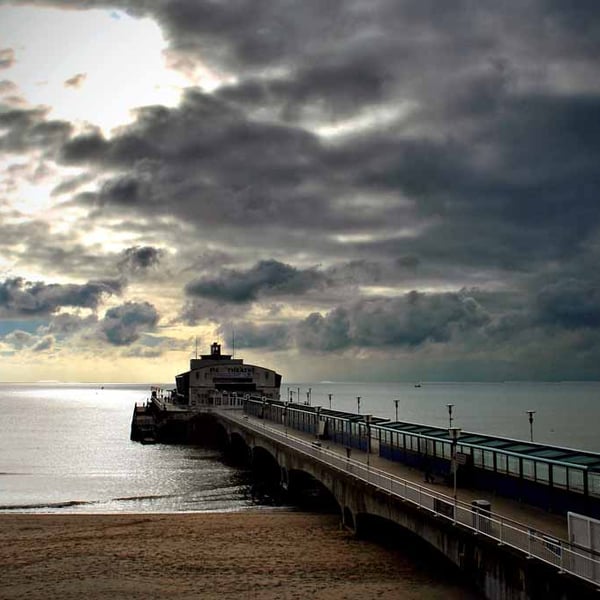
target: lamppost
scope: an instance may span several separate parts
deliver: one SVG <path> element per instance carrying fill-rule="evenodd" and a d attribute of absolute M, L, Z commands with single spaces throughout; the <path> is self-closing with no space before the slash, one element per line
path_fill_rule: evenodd
<path fill-rule="evenodd" d="M 395 420 L 397 423 L 398 419 L 398 411 L 399 401 L 397 398 L 395 401 L 394 399 L 395 411 Z"/>
<path fill-rule="evenodd" d="M 453 408 L 454 404 L 447 404 L 449 417 L 449 428 L 452 428 L 453 417 L 452 416 Z"/>
<path fill-rule="evenodd" d="M 290 399 L 291 395 L 290 397 L 291 391 L 290 393 L 290 388 L 288 385 L 287 390 L 287 397 L 289 403 Z"/>
<path fill-rule="evenodd" d="M 366 450 L 367 454 L 367 468 L 371 467 L 370 466 L 371 441 L 371 421 L 372 415 L 365 415 L 365 420 L 367 440 Z"/>
<path fill-rule="evenodd" d="M 527 415 L 528 413 L 528 417 L 530 428 L 530 441 L 533 442 L 533 426 L 534 414 L 537 412 L 534 410 L 528 409 L 530 410 L 526 410 Z"/>
<path fill-rule="evenodd" d="M 287 417 L 288 406 L 286 403 L 283 408 L 283 417 L 285 434 L 286 438 L 288 436 Z"/>
<path fill-rule="evenodd" d="M 452 459 L 453 481 L 453 493 L 455 505 L 456 507 L 457 500 L 457 446 L 457 442 L 459 438 L 461 433 L 461 429 L 456 427 L 450 427 L 448 431 L 449 431 L 449 435 L 452 442 Z M 455 509 L 455 520 L 456 518 L 456 508 Z"/>
<path fill-rule="evenodd" d="M 361 397 L 359 396 L 357 396 L 357 413 L 360 414 L 360 405 Z"/>
<path fill-rule="evenodd" d="M 329 401 L 329 409 L 333 408 L 332 407 L 332 398 L 333 394 L 329 393 L 328 395 Z"/>

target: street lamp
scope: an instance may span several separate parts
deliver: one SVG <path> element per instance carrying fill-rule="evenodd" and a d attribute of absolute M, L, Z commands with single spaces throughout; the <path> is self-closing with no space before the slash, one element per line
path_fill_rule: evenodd
<path fill-rule="evenodd" d="M 528 414 L 528 418 L 530 427 L 530 441 L 533 442 L 533 425 L 534 415 L 537 411 L 529 409 L 529 410 L 524 411 Z"/>
<path fill-rule="evenodd" d="M 452 423 L 453 419 L 452 415 L 454 404 L 447 404 L 449 417 L 449 428 L 452 428 Z"/>
<path fill-rule="evenodd" d="M 332 398 L 333 394 L 329 393 L 328 395 L 329 401 L 329 408 L 331 411 L 332 405 Z"/>
<path fill-rule="evenodd" d="M 457 501 L 457 446 L 457 442 L 459 438 L 461 433 L 461 429 L 456 427 L 450 427 L 448 431 L 449 431 L 449 435 L 452 442 L 452 459 L 453 481 L 453 491 L 455 506 Z M 456 517 L 456 509 L 455 511 L 455 519 Z"/>
<path fill-rule="evenodd" d="M 398 410 L 399 400 L 395 399 L 397 400 L 394 400 L 395 408 L 395 420 L 397 423 L 398 419 Z"/>
<path fill-rule="evenodd" d="M 361 397 L 359 396 L 357 396 L 357 413 L 360 414 L 360 405 Z"/>
<path fill-rule="evenodd" d="M 370 464 L 371 442 L 371 423 L 372 415 L 365 415 L 365 420 L 367 440 L 366 453 L 367 451 L 367 467 L 369 468 Z"/>

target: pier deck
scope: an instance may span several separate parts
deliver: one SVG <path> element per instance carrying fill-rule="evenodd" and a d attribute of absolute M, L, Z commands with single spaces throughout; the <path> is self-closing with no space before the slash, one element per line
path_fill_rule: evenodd
<path fill-rule="evenodd" d="M 493 513 L 497 514 L 521 524 L 549 534 L 563 540 L 568 540 L 568 528 L 566 516 L 559 515 L 550 513 L 542 509 L 525 504 L 516 500 L 498 496 L 485 491 L 464 487 L 457 487 L 457 500 L 469 504 L 475 500 L 485 500 L 490 501 Z M 453 486 L 449 485 L 441 478 L 437 478 L 434 484 L 424 482 L 424 475 L 422 471 L 394 461 L 383 458 L 378 455 L 378 450 L 374 444 L 371 452 L 368 457 L 368 462 L 370 467 L 409 481 L 415 484 L 429 489 L 433 492 L 453 498 Z M 266 425 L 285 434 L 286 429 L 283 425 L 267 420 L 267 421 L 248 415 L 239 415 L 240 419 L 259 427 Z M 322 448 L 334 453 L 345 459 L 347 455 L 347 451 L 344 445 L 327 440 L 320 442 Z M 293 429 L 287 427 L 287 436 L 311 443 L 317 441 L 314 435 Z M 351 454 L 351 459 L 367 466 L 367 453 L 352 447 Z M 228 418 L 232 417 L 232 411 L 226 411 Z"/>

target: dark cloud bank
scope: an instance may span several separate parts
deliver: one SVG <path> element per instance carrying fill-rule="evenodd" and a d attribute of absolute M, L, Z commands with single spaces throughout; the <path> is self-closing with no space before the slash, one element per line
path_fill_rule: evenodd
<path fill-rule="evenodd" d="M 90 222 L 117 219 L 153 223 L 168 218 L 194 232 L 187 238 L 173 234 L 168 241 L 189 259 L 181 266 L 182 321 L 193 324 L 210 317 L 222 327 L 235 320 L 240 346 L 327 354 L 350 354 L 355 351 L 398 353 L 413 360 L 432 347 L 444 350 L 451 364 L 486 364 L 484 377 L 600 378 L 600 296 L 597 264 L 600 257 L 600 88 L 596 76 L 600 51 L 600 11 L 594 2 L 544 0 L 522 3 L 404 1 L 280 2 L 158 1 L 110 4 L 156 19 L 168 38 L 170 62 L 191 74 L 200 63 L 236 79 L 211 93 L 190 88 L 177 108 L 154 106 L 139 108 L 134 123 L 108 136 L 93 128 L 77 135 L 70 124 L 51 120 L 43 109 L 8 109 L 0 114 L 0 148 L 12 152 L 42 151 L 48 159 L 85 170 L 81 180 L 67 179 L 55 191 L 68 204 L 86 208 Z M 0 308 L 7 314 L 51 314 L 58 305 L 86 306 L 111 288 L 37 289 L 14 280 L 0 287 Z M 143 326 L 156 327 L 158 316 L 151 306 L 140 303 L 107 313 L 102 330 L 110 344 L 131 344 Z M 121 256 L 121 273 L 159 270 L 165 254 L 149 241 Z M 275 303 L 296 307 L 305 317 L 287 317 L 276 311 L 262 321 L 250 322 L 250 309 Z M 191 255 L 216 250 L 223 250 L 223 259 L 193 272 Z M 97 191 L 77 192 L 82 182 L 98 180 Z M 3 50 L 0 56 L 9 75 L 13 53 Z"/>

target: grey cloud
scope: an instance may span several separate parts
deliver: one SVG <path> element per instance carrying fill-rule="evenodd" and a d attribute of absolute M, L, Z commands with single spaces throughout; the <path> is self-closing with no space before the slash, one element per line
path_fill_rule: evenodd
<path fill-rule="evenodd" d="M 538 317 L 542 323 L 571 329 L 588 328 L 596 329 L 600 328 L 600 286 L 594 282 L 568 279 L 551 284 L 541 289 L 537 296 Z"/>
<path fill-rule="evenodd" d="M 43 149 L 54 154 L 60 146 L 66 142 L 72 131 L 72 125 L 64 121 L 52 120 L 46 120 L 48 108 L 20 108 L 4 107 L 4 111 L 0 109 L 0 128 L 4 129 L 3 135 L 0 136 L 0 150 L 18 153 L 26 152 L 32 149 Z"/>
<path fill-rule="evenodd" d="M 271 350 L 279 350 L 284 349 L 290 346 L 291 340 L 289 327 L 284 324 L 265 324 L 259 325 L 249 322 L 238 322 L 233 325 L 227 326 L 221 326 L 219 329 L 220 335 L 226 337 L 230 335 L 235 335 L 235 347 L 240 349 L 247 348 L 265 348 Z"/>
<path fill-rule="evenodd" d="M 0 283 L 0 315 L 5 316 L 35 316 L 52 314 L 64 306 L 97 309 L 103 297 L 122 293 L 122 283 L 116 280 L 92 281 L 82 285 L 72 284 L 48 284 L 40 282 L 28 282 L 22 278 L 12 278 Z"/>
<path fill-rule="evenodd" d="M 36 337 L 30 333 L 19 329 L 16 329 L 11 332 L 2 338 L 5 343 L 11 346 L 16 350 L 21 350 L 21 349 L 29 347 L 35 343 Z"/>
<path fill-rule="evenodd" d="M 88 173 L 84 173 L 79 175 L 66 179 L 56 186 L 54 188 L 51 193 L 53 197 L 71 193 L 86 184 L 93 180 L 93 176 Z"/>
<path fill-rule="evenodd" d="M 600 38 L 598 2 L 546 0 L 518 4 L 493 3 L 468 0 L 439 1 L 371 0 L 274 2 L 181 0 L 132 3 L 125 0 L 120 5 L 138 15 L 153 16 L 164 30 L 172 59 L 194 70 L 200 63 L 232 82 L 210 94 L 188 89 L 179 107 L 141 107 L 134 122 L 106 138 L 98 129 L 75 135 L 63 124 L 45 125 L 48 115 L 38 108 L 2 112 L 2 150 L 27 152 L 38 147 L 70 166 L 84 166 L 104 184 L 70 199 L 88 210 L 89 219 L 121 220 L 148 233 L 153 226 L 164 231 L 162 218 L 168 219 L 172 245 L 194 273 L 181 317 L 189 324 L 202 320 L 247 319 L 248 302 L 278 297 L 298 310 L 317 298 L 322 308 L 297 328 L 299 346 L 329 351 L 383 345 L 416 351 L 423 346 L 465 339 L 508 356 L 506 349 L 530 336 L 530 362 L 542 344 L 551 350 L 594 346 L 598 300 L 591 274 L 597 269 L 599 232 L 600 92 L 596 77 Z M 366 285 L 406 289 L 502 288 L 502 293 L 469 292 L 361 301 L 357 287 Z M 322 264 L 314 281 L 287 277 L 300 259 L 303 264 Z M 269 275 L 264 267 L 239 268 L 263 257 L 276 257 L 280 268 Z M 196 263 L 190 256 L 227 248 L 226 256 Z M 327 138 L 317 133 L 340 123 L 349 125 L 347 132 Z M 594 351 L 581 349 L 576 352 L 591 364 Z M 76 183 L 56 191 L 65 195 L 77 190 Z M 347 303 L 347 293 L 356 293 L 357 304 Z M 286 292 L 293 282 L 300 287 L 296 295 Z M 268 340 L 256 331 L 248 338 Z M 16 228 L 6 234 L 18 239 Z"/>
<path fill-rule="evenodd" d="M 14 82 L 7 80 L 0 80 L 0 95 L 15 94 L 18 90 L 17 86 Z"/>
<path fill-rule="evenodd" d="M 326 351 L 336 350 L 351 346 L 362 347 L 393 346 L 416 347 L 426 343 L 448 343 L 454 335 L 461 335 L 484 326 L 490 321 L 490 317 L 482 306 L 471 297 L 463 293 L 423 294 L 414 291 L 398 298 L 365 299 L 346 307 L 339 307 L 324 316 L 315 312 L 297 326 L 297 339 L 301 347 Z"/>
<path fill-rule="evenodd" d="M 42 352 L 46 352 L 54 349 L 55 340 L 53 336 L 47 335 L 35 343 L 36 344 L 32 347 L 32 351 L 36 353 Z"/>
<path fill-rule="evenodd" d="M 143 271 L 156 266 L 160 263 L 163 252 L 161 249 L 150 246 L 135 246 L 123 250 L 123 257 L 119 263 L 120 268 L 125 271 L 134 272 Z"/>
<path fill-rule="evenodd" d="M 51 335 L 57 338 L 62 338 L 71 336 L 82 330 L 94 328 L 98 321 L 97 316 L 91 315 L 84 317 L 68 313 L 62 313 L 52 316 L 48 324 L 37 329 L 40 335 Z"/>
<path fill-rule="evenodd" d="M 256 300 L 260 297 L 269 297 L 296 294 L 302 294 L 323 284 L 324 280 L 323 275 L 314 269 L 300 270 L 286 264 L 273 260 L 265 260 L 258 263 L 246 271 L 227 270 L 221 273 L 217 279 L 206 278 L 190 282 L 185 289 L 187 296 L 194 296 L 235 303 L 244 303 Z"/>
<path fill-rule="evenodd" d="M 104 317 L 99 323 L 100 329 L 108 342 L 113 345 L 118 346 L 130 345 L 138 339 L 142 333 L 153 330 L 159 322 L 159 315 L 155 307 L 151 304 L 147 302 L 128 302 L 124 304 L 110 309 L 106 313 Z"/>
<path fill-rule="evenodd" d="M 0 69 L 7 69 L 13 66 L 15 62 L 15 54 L 13 49 L 9 48 L 0 49 Z"/>
<path fill-rule="evenodd" d="M 173 324 L 182 322 L 188 325 L 195 325 L 201 322 L 212 322 L 217 324 L 245 317 L 249 309 L 249 304 L 231 303 L 225 303 L 219 300 L 215 300 L 202 298 L 190 298 L 184 302 L 180 312 L 173 321 Z"/>
<path fill-rule="evenodd" d="M 80 88 L 83 84 L 87 78 L 87 73 L 78 73 L 64 82 L 64 86 L 76 89 Z"/>
<path fill-rule="evenodd" d="M 109 144 L 99 130 L 95 130 L 76 136 L 65 143 L 61 150 L 62 158 L 66 163 L 78 164 L 101 160 Z"/>

